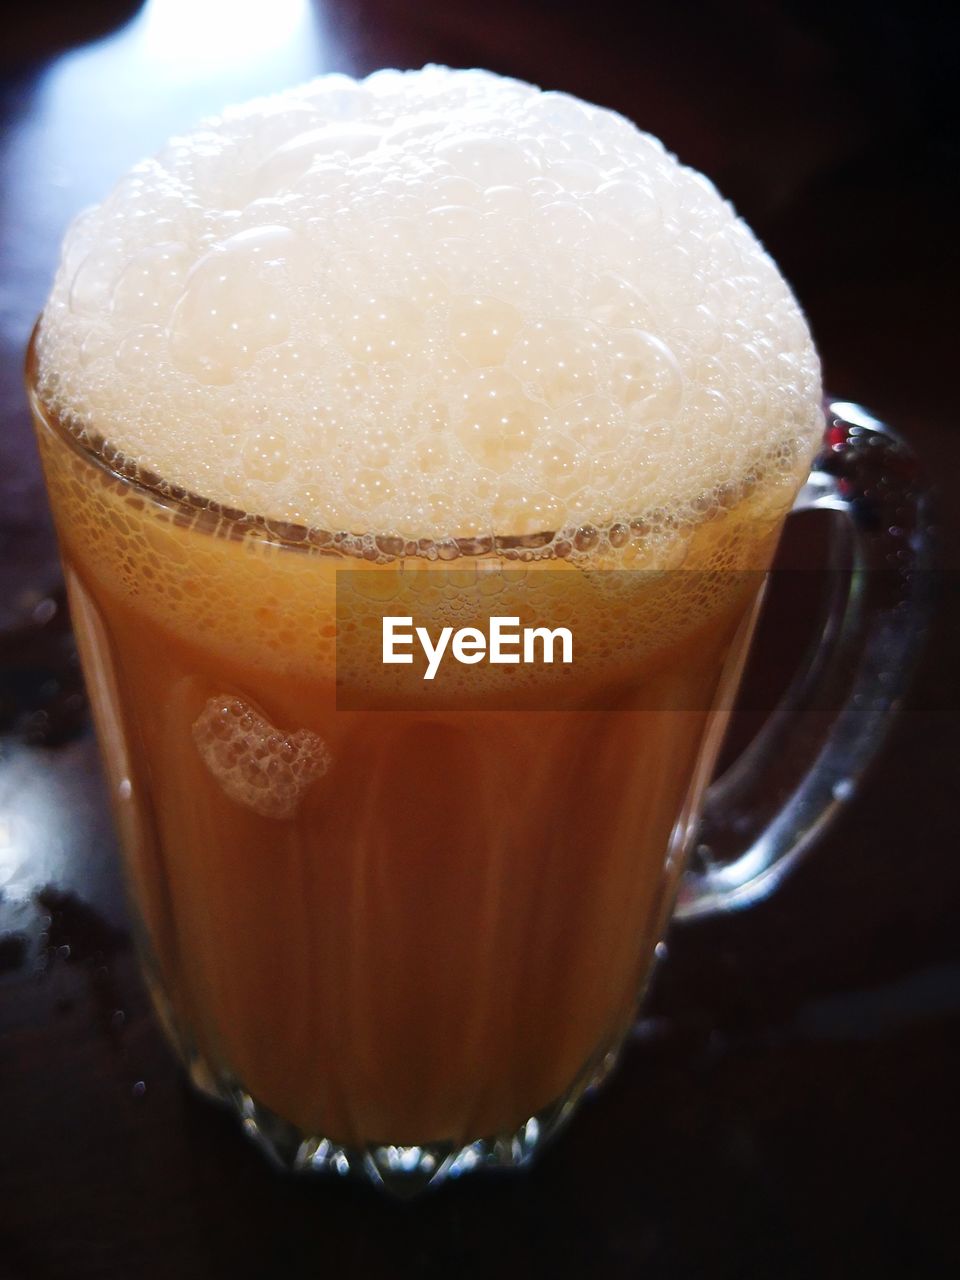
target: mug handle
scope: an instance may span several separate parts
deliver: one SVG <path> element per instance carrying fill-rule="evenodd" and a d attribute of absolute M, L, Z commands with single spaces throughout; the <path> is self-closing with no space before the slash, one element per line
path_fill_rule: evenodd
<path fill-rule="evenodd" d="M 690 863 L 681 883 L 674 918 L 687 920 L 744 907 L 768 895 L 835 817 L 841 805 L 849 799 L 884 740 L 917 661 L 930 612 L 931 542 L 928 505 L 913 455 L 889 428 L 853 402 L 827 401 L 823 447 L 792 511 L 829 510 L 845 515 L 848 537 L 832 540 L 831 593 L 822 629 L 797 675 L 751 744 L 707 790 Z"/>

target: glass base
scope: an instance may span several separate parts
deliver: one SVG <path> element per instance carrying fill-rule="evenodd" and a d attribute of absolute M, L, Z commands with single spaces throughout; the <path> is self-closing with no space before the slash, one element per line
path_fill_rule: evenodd
<path fill-rule="evenodd" d="M 618 1060 L 619 1045 L 595 1058 L 561 1097 L 533 1115 L 513 1131 L 494 1134 L 459 1146 L 449 1142 L 420 1145 L 379 1144 L 353 1148 L 318 1136 L 306 1135 L 253 1098 L 243 1088 L 212 1072 L 206 1062 L 195 1052 L 184 1053 L 182 1043 L 179 1047 L 192 1082 L 200 1092 L 231 1107 L 240 1117 L 244 1133 L 283 1171 L 295 1173 L 321 1173 L 362 1180 L 404 1199 L 476 1170 L 520 1168 L 527 1165 L 544 1144 L 562 1129 L 584 1094 L 601 1084 Z"/>
<path fill-rule="evenodd" d="M 473 1171 L 522 1168 L 567 1123 L 582 1097 L 600 1085 L 616 1065 L 631 1022 L 591 1058 L 565 1092 L 514 1129 L 480 1137 L 461 1146 L 452 1142 L 417 1145 L 372 1144 L 354 1148 L 321 1136 L 304 1133 L 251 1096 L 242 1085 L 212 1067 L 182 1031 L 148 956 L 143 965 L 153 1003 L 166 1036 L 185 1066 L 192 1084 L 202 1094 L 236 1112 L 247 1137 L 281 1170 L 288 1173 L 322 1173 L 363 1181 L 404 1199 Z"/>

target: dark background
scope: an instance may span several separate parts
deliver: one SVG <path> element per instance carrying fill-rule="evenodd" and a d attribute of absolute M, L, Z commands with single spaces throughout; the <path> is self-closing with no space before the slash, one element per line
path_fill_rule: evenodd
<path fill-rule="evenodd" d="M 887 0 L 842 5 L 781 0 L 620 6 L 594 1 L 330 0 L 152 0 L 144 6 L 37 0 L 5 15 L 0 47 L 0 1277 L 19 1280 L 360 1274 L 818 1278 L 956 1275 L 960 1057 L 960 876 L 957 869 L 956 645 L 960 436 L 956 425 L 958 140 L 950 119 L 959 71 L 957 6 Z M 413 1205 L 384 1202 L 362 1188 L 274 1175 L 226 1115 L 191 1094 L 160 1037 L 135 970 L 114 861 L 114 847 L 63 604 L 21 382 L 22 352 L 47 290 L 66 221 L 165 136 L 224 104 L 331 69 L 363 74 L 381 65 L 417 66 L 428 60 L 484 65 L 620 109 L 715 181 L 769 245 L 808 311 L 834 395 L 863 402 L 902 432 L 939 488 L 938 614 L 911 694 L 873 771 L 836 825 L 770 900 L 734 917 L 672 930 L 667 958 L 621 1069 L 528 1175 L 470 1179 Z M 760 636 L 768 665 L 795 646 L 772 615 Z"/>

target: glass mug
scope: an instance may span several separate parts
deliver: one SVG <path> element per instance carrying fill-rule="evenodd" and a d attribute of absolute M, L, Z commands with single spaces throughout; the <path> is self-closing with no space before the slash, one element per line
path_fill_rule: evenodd
<path fill-rule="evenodd" d="M 767 892 L 851 791 L 901 693 L 922 620 L 923 513 L 909 456 L 889 432 L 855 405 L 828 404 L 825 446 L 793 507 L 843 511 L 853 535 L 853 575 L 838 582 L 818 649 L 744 757 L 708 789 L 770 563 L 796 484 L 763 511 L 748 503 L 701 528 L 705 539 L 743 515 L 751 549 L 705 625 L 672 633 L 614 676 L 603 660 L 568 702 L 558 673 L 547 703 L 492 689 L 447 707 L 424 681 L 359 699 L 350 683 L 374 662 L 358 621 L 426 611 L 452 591 L 471 618 L 525 614 L 536 572 L 545 568 L 563 617 L 626 633 L 648 617 L 680 616 L 705 579 L 695 568 L 638 576 L 635 594 L 618 582 L 607 619 L 577 595 L 590 575 L 563 573 L 555 541 L 545 563 L 542 539 L 460 540 L 456 546 L 387 545 L 379 555 L 315 531 L 267 522 L 158 485 L 68 431 L 38 400 L 32 346 L 26 374 L 75 627 L 120 835 L 141 960 L 162 1023 L 198 1088 L 235 1106 L 248 1133 L 286 1168 L 356 1175 L 404 1195 L 476 1167 L 523 1165 L 615 1063 L 668 921 L 739 906 Z M 825 733 L 822 706 L 835 708 Z"/>

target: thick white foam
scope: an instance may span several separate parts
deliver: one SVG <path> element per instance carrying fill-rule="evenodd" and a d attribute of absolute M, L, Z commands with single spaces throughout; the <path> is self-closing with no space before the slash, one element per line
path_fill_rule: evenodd
<path fill-rule="evenodd" d="M 683 520 L 732 503 L 762 475 L 795 480 L 805 468 L 821 427 L 819 364 L 803 315 L 772 260 L 707 180 L 676 162 L 657 141 L 612 112 L 484 72 L 429 67 L 416 72 L 381 71 L 361 82 L 334 75 L 228 111 L 131 170 L 102 205 L 80 216 L 67 237 L 38 343 L 40 394 L 66 417 L 165 480 L 232 507 L 324 529 L 421 537 L 529 533 L 590 523 L 602 527 L 665 510 Z"/>

